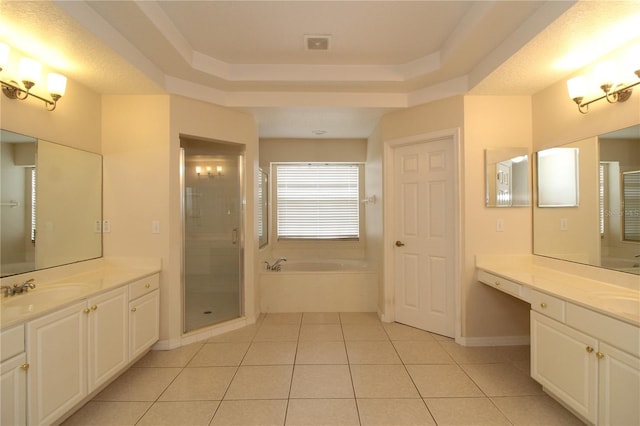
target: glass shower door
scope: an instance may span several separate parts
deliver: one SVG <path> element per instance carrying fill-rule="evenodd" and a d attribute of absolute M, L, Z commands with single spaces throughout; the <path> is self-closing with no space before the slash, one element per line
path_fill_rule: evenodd
<path fill-rule="evenodd" d="M 183 231 L 183 262 L 184 332 L 188 332 L 242 316 L 242 234 L 241 230 L 242 216 L 242 168 L 243 154 L 229 151 L 229 145 L 198 141 L 182 141 L 182 199 Z"/>

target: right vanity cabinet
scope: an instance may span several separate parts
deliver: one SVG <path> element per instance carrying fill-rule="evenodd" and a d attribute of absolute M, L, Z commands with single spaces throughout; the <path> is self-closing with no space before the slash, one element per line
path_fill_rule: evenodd
<path fill-rule="evenodd" d="M 640 330 L 632 325 L 538 292 L 532 294 L 531 329 L 531 375 L 551 393 L 589 422 L 600 425 L 640 425 L 640 348 L 639 344 Z"/>

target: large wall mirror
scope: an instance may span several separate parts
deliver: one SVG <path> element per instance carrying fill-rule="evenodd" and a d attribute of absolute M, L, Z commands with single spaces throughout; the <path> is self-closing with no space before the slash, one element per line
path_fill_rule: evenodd
<path fill-rule="evenodd" d="M 571 148 L 579 152 L 578 156 L 568 156 L 577 161 L 576 173 L 580 203 L 574 206 L 547 208 L 534 204 L 534 254 L 583 263 L 640 275 L 640 125 L 568 144 L 564 148 Z M 559 176 L 573 168 L 573 164 L 557 164 L 558 171 L 542 169 L 537 161 L 534 171 L 539 182 L 538 174 L 555 174 Z"/>
<path fill-rule="evenodd" d="M 525 207 L 530 205 L 529 165 L 527 148 L 503 148 L 499 149 L 489 149 L 485 150 L 485 183 L 486 207 Z"/>
<path fill-rule="evenodd" d="M 0 197 L 1 208 L 0 215 L 0 276 L 7 276 L 102 257 L 102 159 L 100 155 L 0 129 L 0 176 L 1 180 Z"/>

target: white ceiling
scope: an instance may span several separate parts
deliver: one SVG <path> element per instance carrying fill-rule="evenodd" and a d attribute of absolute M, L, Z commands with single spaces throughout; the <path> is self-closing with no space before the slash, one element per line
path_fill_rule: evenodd
<path fill-rule="evenodd" d="M 1 0 L 0 5 L 0 39 L 20 50 L 31 53 L 44 63 L 102 94 L 174 93 L 254 113 L 261 137 L 368 137 L 382 113 L 462 93 L 517 95 L 530 95 L 559 80 L 615 48 L 640 38 L 640 0 L 618 1 L 246 1 L 58 1 L 30 2 Z M 311 51 L 304 48 L 306 35 L 330 35 L 329 51 Z M 579 50 L 587 53 L 580 60 L 562 64 L 562 59 Z M 616 33 L 604 46 L 598 42 L 602 35 Z M 611 29 L 623 22 L 625 27 L 618 32 Z"/>

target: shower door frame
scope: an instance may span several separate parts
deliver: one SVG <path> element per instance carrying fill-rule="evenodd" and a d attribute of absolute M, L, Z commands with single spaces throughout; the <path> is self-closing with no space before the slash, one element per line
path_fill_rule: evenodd
<path fill-rule="evenodd" d="M 192 333 L 196 333 L 204 329 L 243 317 L 245 313 L 245 235 L 246 213 L 246 179 L 245 175 L 246 167 L 246 153 L 244 149 L 237 152 L 238 161 L 240 209 L 239 216 L 239 227 L 237 239 L 238 245 L 238 257 L 239 262 L 238 269 L 238 298 L 239 308 L 238 317 L 223 321 L 207 325 L 203 327 L 186 331 L 186 317 L 187 313 L 186 300 L 186 215 L 185 197 L 186 193 L 185 156 L 185 148 L 180 146 L 179 162 L 180 160 L 179 174 L 180 196 L 181 228 L 180 280 L 182 301 L 181 305 L 182 311 L 182 319 L 181 330 L 183 335 Z M 220 141 L 211 141 L 215 143 L 224 143 Z"/>

